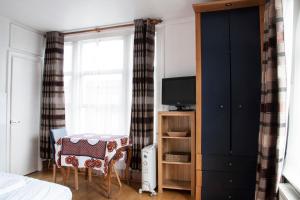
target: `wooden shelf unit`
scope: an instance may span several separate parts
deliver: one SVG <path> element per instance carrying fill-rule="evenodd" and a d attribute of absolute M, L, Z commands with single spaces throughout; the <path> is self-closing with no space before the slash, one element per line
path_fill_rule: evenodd
<path fill-rule="evenodd" d="M 195 111 L 179 112 L 173 111 L 171 112 L 159 112 L 159 124 L 158 147 L 158 191 L 163 193 L 163 189 L 167 189 L 186 190 L 191 191 L 191 195 L 194 196 L 195 188 Z M 182 152 L 189 153 L 191 160 L 188 162 L 176 162 L 168 161 L 164 160 L 165 153 L 175 153 L 177 152 Z M 169 131 L 187 131 L 188 135 L 185 137 L 176 137 L 168 136 L 167 133 Z"/>

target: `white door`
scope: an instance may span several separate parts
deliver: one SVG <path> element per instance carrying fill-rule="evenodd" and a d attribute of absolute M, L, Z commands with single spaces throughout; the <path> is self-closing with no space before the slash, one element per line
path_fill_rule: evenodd
<path fill-rule="evenodd" d="M 11 55 L 10 66 L 11 77 L 10 86 L 10 159 L 10 172 L 22 175 L 28 174 L 38 170 L 39 142 L 40 95 L 41 75 L 41 62 L 39 58 L 29 56 Z"/>

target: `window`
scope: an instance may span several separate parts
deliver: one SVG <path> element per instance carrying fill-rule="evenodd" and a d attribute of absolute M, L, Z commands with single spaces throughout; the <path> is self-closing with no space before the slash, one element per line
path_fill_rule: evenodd
<path fill-rule="evenodd" d="M 300 103 L 299 105 L 300 97 L 300 56 L 296 56 L 300 54 L 300 13 L 299 15 L 300 8 L 300 4 L 298 0 L 287 0 L 283 2 L 286 4 L 285 26 L 285 37 L 287 45 L 286 47 L 287 55 L 287 62 L 288 82 L 288 87 L 290 87 L 290 105 L 288 135 L 287 147 L 285 164 L 283 174 L 294 187 L 300 192 L 300 159 L 299 155 L 300 149 L 300 125 L 299 121 L 300 115 Z"/>
<path fill-rule="evenodd" d="M 120 135 L 129 134 L 130 113 L 131 103 L 131 86 L 132 56 L 132 45 L 133 47 L 132 33 L 115 37 L 103 37 L 94 39 L 78 40 L 65 42 L 64 65 L 65 98 L 66 110 L 66 126 L 69 134 L 88 133 L 94 133 L 104 135 Z"/>

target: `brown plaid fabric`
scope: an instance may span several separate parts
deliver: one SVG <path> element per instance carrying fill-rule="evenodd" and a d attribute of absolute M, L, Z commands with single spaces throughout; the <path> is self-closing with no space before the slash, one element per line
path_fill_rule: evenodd
<path fill-rule="evenodd" d="M 48 32 L 46 36 L 47 37 L 45 57 L 45 63 L 43 77 L 42 101 L 41 118 L 40 143 L 40 157 L 44 159 L 50 159 L 51 157 L 50 141 L 49 137 L 50 129 L 54 128 L 65 127 L 65 114 L 64 93 L 63 70 L 63 63 L 64 41 L 64 37 L 61 33 L 57 32 Z"/>
<path fill-rule="evenodd" d="M 283 25 L 282 6 L 281 0 L 268 0 L 265 5 L 264 34 L 264 42 L 262 56 L 263 61 L 262 68 L 262 80 L 261 103 L 260 125 L 259 142 L 259 150 L 257 172 L 256 195 L 256 200 L 272 200 L 277 199 L 277 194 L 278 182 L 281 175 L 281 171 L 283 160 L 285 140 L 286 138 L 286 112 L 285 108 L 286 98 L 286 75 L 284 39 Z"/>
<path fill-rule="evenodd" d="M 139 19 L 134 21 L 135 26 L 134 41 L 134 50 L 133 73 L 133 94 L 132 98 L 131 119 L 131 124 L 130 137 L 133 147 L 133 154 L 131 166 L 134 169 L 141 169 L 141 149 L 146 146 L 153 143 L 153 104 L 154 100 L 153 91 L 153 77 L 154 65 L 155 31 L 155 25 L 151 24 L 148 19 L 145 23 L 143 19 Z"/>

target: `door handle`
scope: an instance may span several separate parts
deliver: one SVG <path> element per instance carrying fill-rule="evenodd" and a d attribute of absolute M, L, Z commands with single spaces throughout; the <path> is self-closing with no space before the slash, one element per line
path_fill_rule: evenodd
<path fill-rule="evenodd" d="M 22 122 L 20 121 L 16 121 L 10 120 L 10 124 L 12 125 L 19 124 Z"/>

